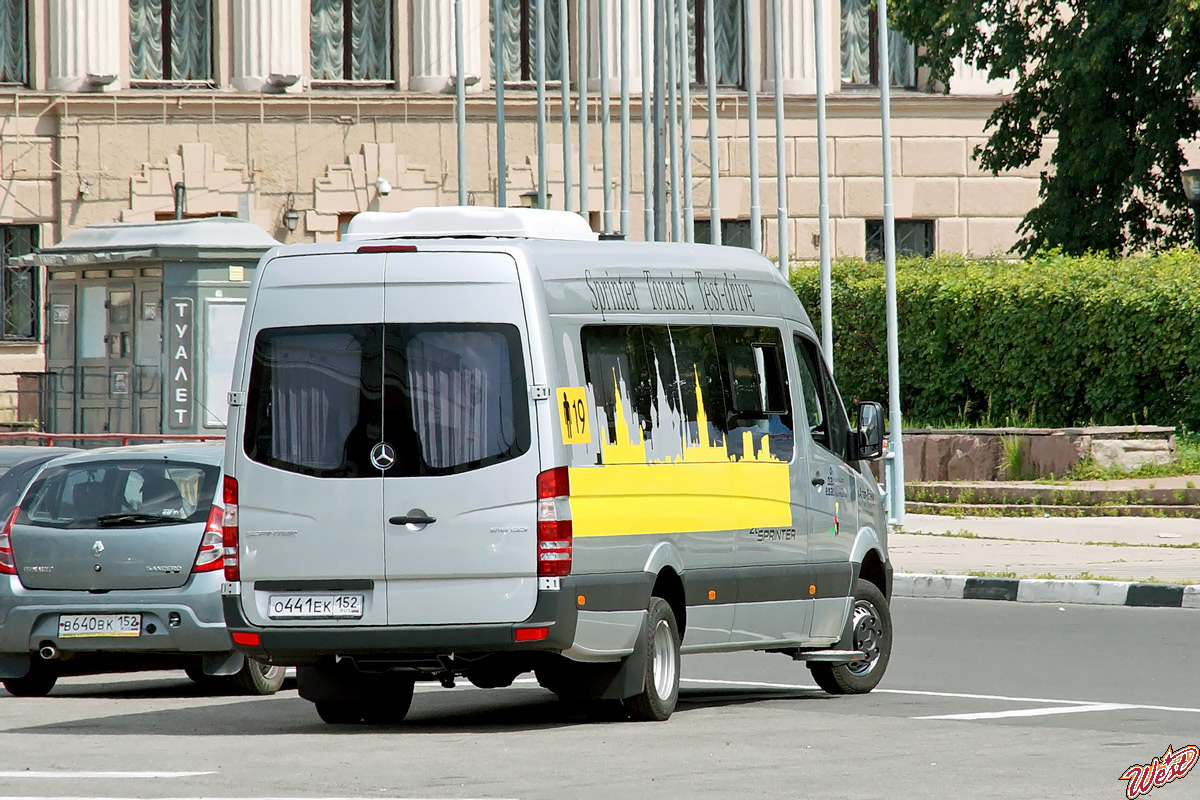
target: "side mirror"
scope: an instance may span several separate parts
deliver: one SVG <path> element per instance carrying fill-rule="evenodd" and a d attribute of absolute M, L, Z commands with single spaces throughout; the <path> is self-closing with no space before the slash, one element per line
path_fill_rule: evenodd
<path fill-rule="evenodd" d="M 874 460 L 882 457 L 883 445 L 883 410 L 880 403 L 868 401 L 859 403 L 857 407 L 858 427 L 855 433 L 854 458 L 861 460 Z"/>

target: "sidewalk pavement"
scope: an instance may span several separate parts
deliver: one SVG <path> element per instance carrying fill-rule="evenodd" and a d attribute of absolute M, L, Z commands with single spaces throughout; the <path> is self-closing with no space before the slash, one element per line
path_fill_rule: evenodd
<path fill-rule="evenodd" d="M 1161 605 L 1200 609 L 1200 519 L 1186 518 L 1107 516 L 1083 517 L 962 517 L 909 513 L 902 527 L 891 530 L 888 545 L 896 576 L 894 595 L 922 597 L 971 597 L 1065 603 L 1083 602 L 1127 605 Z M 1200 485 L 1200 476 L 1073 483 L 1068 488 L 1125 492 L 1137 488 Z"/>

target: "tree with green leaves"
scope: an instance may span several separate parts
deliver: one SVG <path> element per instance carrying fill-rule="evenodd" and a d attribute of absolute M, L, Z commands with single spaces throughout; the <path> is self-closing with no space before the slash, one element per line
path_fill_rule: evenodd
<path fill-rule="evenodd" d="M 1015 78 L 1013 94 L 1002 101 L 986 122 L 989 139 L 973 153 L 984 168 L 996 174 L 1035 163 L 1043 155 L 1046 138 L 1057 139 L 1040 183 L 1040 204 L 1026 215 L 1017 231 L 1022 236 L 1013 249 L 1025 254 L 1056 247 L 1074 255 L 1090 251 L 1113 253 L 1160 249 L 1192 240 L 1191 214 L 1181 188 L 1180 171 L 1184 164 L 1181 144 L 1200 134 L 1200 111 L 1195 100 L 1200 79 L 1200 0 L 892 0 L 890 10 L 894 26 L 919 47 L 919 63 L 930 68 L 932 80 L 948 87 L 955 57 L 986 71 L 991 79 Z"/>

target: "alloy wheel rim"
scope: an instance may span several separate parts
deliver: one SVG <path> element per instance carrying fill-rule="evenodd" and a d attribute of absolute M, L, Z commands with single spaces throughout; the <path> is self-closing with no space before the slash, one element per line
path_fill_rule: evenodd
<path fill-rule="evenodd" d="M 883 624 L 877 609 L 869 600 L 861 599 L 855 601 L 853 613 L 853 635 L 854 649 L 864 652 L 867 657 L 865 661 L 855 662 L 848 665 L 849 672 L 857 676 L 865 676 L 874 669 L 880 657 L 884 635 Z"/>
<path fill-rule="evenodd" d="M 677 667 L 670 626 L 666 620 L 659 620 L 655 629 L 653 639 L 654 651 L 653 658 L 654 684 L 656 693 L 660 699 L 668 699 L 674 688 Z"/>

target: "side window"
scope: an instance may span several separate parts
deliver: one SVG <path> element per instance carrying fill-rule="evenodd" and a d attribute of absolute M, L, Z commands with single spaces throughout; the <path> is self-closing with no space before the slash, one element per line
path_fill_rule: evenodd
<path fill-rule="evenodd" d="M 586 326 L 581 333 L 586 379 L 591 387 L 595 401 L 602 411 L 605 441 L 616 444 L 626 441 L 638 443 L 639 439 L 654 442 L 653 424 L 658 415 L 652 413 L 655 385 L 647 358 L 642 326 L 632 325 Z M 618 436 L 619 417 L 623 420 L 625 430 L 622 436 Z"/>
<path fill-rule="evenodd" d="M 843 458 L 847 457 L 849 437 L 849 423 L 832 379 L 829 375 L 818 347 L 814 341 L 800 336 L 795 336 L 796 357 L 800 365 L 802 390 L 813 441 Z"/>
<path fill-rule="evenodd" d="M 611 326 L 585 326 L 580 333 L 587 380 L 599 409 L 597 417 L 604 463 L 662 462 L 683 459 L 691 461 L 727 461 L 730 455 L 726 450 L 727 419 L 724 386 L 712 328 L 708 326 Z"/>
<path fill-rule="evenodd" d="M 716 327 L 715 332 L 718 350 L 723 369 L 725 407 L 727 411 L 727 449 L 730 455 L 740 458 L 762 456 L 759 444 L 766 440 L 770 457 L 790 463 L 794 449 L 793 427 L 786 372 L 782 359 L 781 336 L 777 330 L 768 328 Z M 744 444 L 749 433 L 752 450 L 748 452 Z"/>

